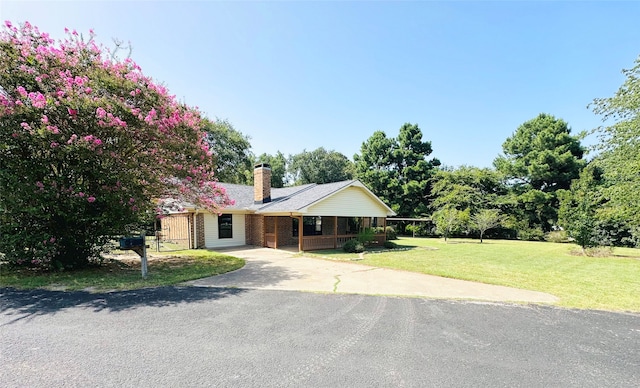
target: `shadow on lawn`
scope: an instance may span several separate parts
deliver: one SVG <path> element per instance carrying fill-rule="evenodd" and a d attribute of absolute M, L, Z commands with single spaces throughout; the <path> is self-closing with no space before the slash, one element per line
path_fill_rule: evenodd
<path fill-rule="evenodd" d="M 184 303 L 195 303 L 239 295 L 245 291 L 240 289 L 224 288 L 168 287 L 160 287 L 135 290 L 101 293 L 52 291 L 39 289 L 31 290 L 19 290 L 12 288 L 0 288 L 0 314 L 15 317 L 13 319 L 0 325 L 1 326 L 42 315 L 55 314 L 66 309 L 75 308 L 91 309 L 96 312 L 105 311 L 116 312 L 143 307 L 164 307 Z"/>

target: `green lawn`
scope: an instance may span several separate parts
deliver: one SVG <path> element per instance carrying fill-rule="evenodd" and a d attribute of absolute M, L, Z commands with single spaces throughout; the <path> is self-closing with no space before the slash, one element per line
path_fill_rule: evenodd
<path fill-rule="evenodd" d="M 134 260 L 125 259 L 125 255 L 115 255 L 119 259 L 106 262 L 103 266 L 68 272 L 40 273 L 32 273 L 28 271 L 9 270 L 0 266 L 0 286 L 22 288 L 44 288 L 70 290 L 78 290 L 89 289 L 93 291 L 124 290 L 177 284 L 186 281 L 228 272 L 240 268 L 244 265 L 244 260 L 214 252 L 203 250 L 173 251 L 169 254 L 154 254 L 148 263 L 148 277 L 142 280 L 140 268 L 140 260 L 136 255 Z"/>
<path fill-rule="evenodd" d="M 611 257 L 592 257 L 578 256 L 570 253 L 579 249 L 573 244 L 500 240 L 486 240 L 481 244 L 476 240 L 451 239 L 446 244 L 443 239 L 403 238 L 395 242 L 401 247 L 414 246 L 411 250 L 377 253 L 367 253 L 359 263 L 379 267 L 392 268 L 441 276 L 545 292 L 552 294 L 560 298 L 558 305 L 575 308 L 640 312 L 640 249 L 615 248 Z M 322 251 L 314 254 L 334 259 L 349 260 L 357 258 L 358 254 L 348 254 L 338 251 Z"/>

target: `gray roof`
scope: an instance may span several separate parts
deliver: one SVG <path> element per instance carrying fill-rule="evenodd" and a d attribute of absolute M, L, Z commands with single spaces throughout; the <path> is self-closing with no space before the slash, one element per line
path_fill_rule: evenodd
<path fill-rule="evenodd" d="M 235 201 L 235 204 L 226 208 L 229 209 L 240 209 L 253 211 L 259 213 L 273 213 L 296 212 L 309 206 L 319 201 L 348 186 L 356 185 L 364 187 L 358 180 L 347 180 L 338 182 L 323 184 L 310 184 L 298 186 L 281 188 L 271 188 L 271 202 L 260 204 L 255 204 L 253 186 L 223 183 L 219 183 L 220 186 L 225 188 L 228 196 Z"/>
<path fill-rule="evenodd" d="M 279 201 L 283 201 L 300 192 L 317 185 L 313 184 L 282 188 L 271 188 L 271 202 L 266 204 L 254 204 L 254 190 L 253 186 L 224 183 L 218 183 L 218 185 L 224 188 L 229 198 L 235 201 L 234 205 L 225 207 L 228 209 L 243 209 L 258 210 L 265 206 Z"/>

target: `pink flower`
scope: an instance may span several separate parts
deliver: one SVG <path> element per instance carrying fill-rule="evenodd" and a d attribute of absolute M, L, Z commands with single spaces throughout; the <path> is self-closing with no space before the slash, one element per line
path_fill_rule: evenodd
<path fill-rule="evenodd" d="M 16 89 L 19 94 L 23 97 L 27 97 L 28 94 L 27 93 L 25 88 L 21 86 L 18 86 Z"/>
<path fill-rule="evenodd" d="M 28 94 L 29 98 L 30 99 L 33 106 L 37 108 L 44 108 L 46 105 L 46 99 L 42 93 L 38 92 L 37 93 L 33 92 Z"/>
<path fill-rule="evenodd" d="M 101 139 L 96 138 L 94 141 L 94 144 L 98 146 L 102 144 L 102 143 Z"/>
<path fill-rule="evenodd" d="M 42 182 L 38 181 L 37 180 L 36 185 L 37 187 L 41 189 L 44 188 L 44 184 Z"/>
<path fill-rule="evenodd" d="M 59 143 L 55 142 L 51 142 L 50 146 L 51 148 L 55 148 L 59 146 Z"/>
<path fill-rule="evenodd" d="M 87 199 L 88 202 L 91 203 L 95 202 L 96 198 L 92 196 L 89 196 Z"/>
<path fill-rule="evenodd" d="M 78 195 L 80 197 L 84 197 L 85 194 L 83 192 L 79 192 Z"/>
<path fill-rule="evenodd" d="M 96 116 L 99 118 L 104 118 L 106 115 L 106 110 L 100 107 L 96 109 Z"/>
<path fill-rule="evenodd" d="M 41 122 L 45 124 L 47 124 L 49 121 L 47 116 L 46 115 L 42 115 Z"/>
<path fill-rule="evenodd" d="M 74 118 L 77 114 L 79 112 L 75 109 L 69 108 L 67 108 L 69 115 L 73 116 Z"/>

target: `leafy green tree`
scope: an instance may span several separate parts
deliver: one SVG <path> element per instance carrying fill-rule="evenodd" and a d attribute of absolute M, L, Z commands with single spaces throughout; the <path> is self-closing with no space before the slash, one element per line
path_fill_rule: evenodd
<path fill-rule="evenodd" d="M 573 136 L 566 122 L 551 115 L 541 114 L 535 118 L 522 124 L 503 144 L 504 155 L 498 157 L 494 162 L 496 169 L 505 176 L 511 186 L 513 197 L 518 204 L 515 217 L 526 222 L 520 224 L 518 229 L 549 231 L 557 221 L 558 201 L 555 192 L 561 189 L 569 189 L 572 180 L 577 178 L 585 163 L 583 156 L 585 151 L 580 142 L 581 135 Z"/>
<path fill-rule="evenodd" d="M 431 191 L 430 180 L 436 168 L 441 163 L 436 159 L 430 159 L 426 158 L 432 153 L 431 143 L 422 139 L 423 135 L 419 127 L 414 124 L 405 123 L 400 129 L 398 138 L 388 138 L 384 132 L 376 131 L 367 141 L 362 144 L 360 154 L 354 155 L 356 177 L 368 186 L 377 195 L 401 216 L 419 216 L 428 212 L 428 198 Z"/>
<path fill-rule="evenodd" d="M 603 167 L 605 181 L 609 182 L 604 192 L 609 200 L 607 207 L 621 219 L 626 219 L 628 224 L 635 229 L 640 225 L 640 177 L 638 173 L 640 164 L 640 55 L 635 61 L 634 67 L 621 71 L 626 78 L 624 83 L 612 97 L 595 99 L 591 105 L 595 113 L 601 115 L 603 120 L 606 124 L 596 130 L 601 135 L 599 164 Z"/>
<path fill-rule="evenodd" d="M 564 190 L 557 192 L 560 199 L 559 218 L 559 224 L 566 230 L 569 237 L 573 238 L 576 244 L 580 245 L 583 251 L 587 248 L 597 246 L 601 243 L 598 238 L 598 217 L 597 213 L 598 209 L 605 201 L 600 191 L 601 181 L 601 171 L 591 165 L 581 172 L 579 179 L 574 180 L 569 190 Z"/>
<path fill-rule="evenodd" d="M 484 234 L 486 231 L 499 226 L 500 224 L 500 214 L 498 210 L 494 209 L 483 209 L 472 215 L 472 225 L 480 234 L 480 241 L 482 244 Z"/>
<path fill-rule="evenodd" d="M 181 104 L 162 86 L 143 74 L 138 66 L 128 58 L 122 62 L 112 58 L 105 48 L 95 44 L 92 32 L 87 42 L 72 31 L 66 40 L 57 42 L 26 22 L 19 29 L 7 21 L 0 35 L 0 250 L 9 264 L 50 270 L 76 268 L 90 264 L 93 259 L 99 260 L 107 242 L 133 227 L 137 228 L 161 211 L 160 207 L 169 198 L 193 203 L 214 212 L 229 204 L 229 200 L 215 183 L 213 160 L 201 126 L 200 113 Z"/>
<path fill-rule="evenodd" d="M 480 209 L 503 208 L 504 204 L 503 198 L 508 192 L 500 174 L 491 169 L 462 166 L 454 169 L 448 168 L 437 170 L 433 177 L 432 198 L 432 209 L 437 210 L 444 207 L 453 207 L 459 210 L 469 209 L 473 215 Z"/>
<path fill-rule="evenodd" d="M 229 121 L 225 120 L 215 120 L 217 121 L 204 120 L 203 125 L 203 130 L 207 133 L 206 140 L 209 144 L 214 160 L 216 167 L 216 176 L 219 181 L 229 183 L 245 184 L 248 183 L 248 177 L 252 171 L 252 162 L 253 156 L 250 150 L 251 146 L 248 137 L 237 131 Z"/>
<path fill-rule="evenodd" d="M 433 213 L 432 219 L 436 227 L 436 232 L 444 237 L 445 241 L 454 234 L 465 230 L 469 223 L 470 217 L 469 209 L 463 211 L 450 207 L 445 207 Z"/>
<path fill-rule="evenodd" d="M 336 151 L 332 150 L 328 151 L 321 147 L 313 151 L 304 151 L 289 158 L 288 171 L 296 184 L 303 184 L 316 183 L 321 184 L 353 179 L 354 171 L 353 163 L 344 155 Z"/>
<path fill-rule="evenodd" d="M 287 175 L 287 159 L 282 152 L 278 151 L 275 155 L 272 155 L 264 153 L 257 157 L 254 161 L 254 163 L 266 163 L 270 164 L 271 168 L 271 184 L 273 188 L 281 188 L 286 186 L 288 182 Z M 247 180 L 248 183 L 253 184 L 253 174 Z"/>

